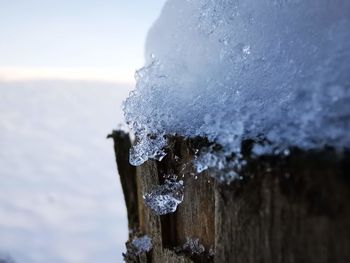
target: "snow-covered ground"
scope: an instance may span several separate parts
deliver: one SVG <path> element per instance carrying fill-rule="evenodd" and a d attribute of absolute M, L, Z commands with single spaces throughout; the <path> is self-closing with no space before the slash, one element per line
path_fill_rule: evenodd
<path fill-rule="evenodd" d="M 59 262 L 121 262 L 124 243 L 127 238 L 127 223 L 123 197 L 117 176 L 112 145 L 112 141 L 105 139 L 107 134 L 122 121 L 121 101 L 126 97 L 130 86 L 101 83 L 49 81 L 0 83 L 0 259 L 9 256 L 16 262 L 22 263 Z"/>

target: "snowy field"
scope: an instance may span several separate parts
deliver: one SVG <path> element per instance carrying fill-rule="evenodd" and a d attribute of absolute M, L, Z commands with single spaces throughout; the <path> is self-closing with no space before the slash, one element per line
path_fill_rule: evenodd
<path fill-rule="evenodd" d="M 116 172 L 112 141 L 105 139 L 107 134 L 122 121 L 121 101 L 126 97 L 130 87 L 117 84 L 52 81 L 38 81 L 34 82 L 0 82 L 0 259 L 11 258 L 15 263 L 66 262 L 101 262 L 105 263 L 122 261 L 121 253 L 124 249 L 124 243 L 127 239 L 127 223 L 123 197 Z"/>

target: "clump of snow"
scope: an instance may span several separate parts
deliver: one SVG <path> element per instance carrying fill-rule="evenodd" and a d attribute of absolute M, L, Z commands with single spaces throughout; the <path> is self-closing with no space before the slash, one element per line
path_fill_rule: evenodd
<path fill-rule="evenodd" d="M 131 151 L 131 164 L 139 165 L 149 158 L 161 159 L 166 153 L 162 150 L 166 145 L 165 135 L 204 136 L 222 147 L 227 157 L 232 153 L 240 153 L 241 142 L 246 139 L 261 140 L 267 141 L 271 147 L 254 147 L 255 153 L 259 155 L 274 148 L 295 146 L 304 149 L 320 149 L 327 145 L 340 149 L 350 147 L 350 0 L 259 0 L 234 1 L 222 0 L 169 0 L 164 7 L 161 15 L 149 32 L 146 47 L 146 65 L 136 73 L 137 86 L 123 105 L 126 119 L 139 141 Z"/>
<path fill-rule="evenodd" d="M 139 166 L 150 158 L 160 161 L 164 158 L 166 154 L 163 149 L 166 145 L 166 141 L 165 137 L 162 133 L 156 134 L 151 135 L 147 133 L 147 130 L 140 128 L 143 132 L 144 137 L 137 137 L 137 139 L 141 139 L 130 149 L 130 164 L 135 166 Z M 137 134 L 140 135 L 140 133 Z"/>
<path fill-rule="evenodd" d="M 163 185 L 158 185 L 154 187 L 151 192 L 143 195 L 144 203 L 157 215 L 164 215 L 170 213 L 176 212 L 177 207 L 183 200 L 183 180 L 177 181 L 173 179 L 166 179 Z"/>
<path fill-rule="evenodd" d="M 149 252 L 152 248 L 153 247 L 152 245 L 151 238 L 146 235 L 143 236 L 138 238 L 133 239 L 131 243 L 134 250 L 135 251 L 133 251 L 135 255 L 138 255 L 144 252 Z"/>

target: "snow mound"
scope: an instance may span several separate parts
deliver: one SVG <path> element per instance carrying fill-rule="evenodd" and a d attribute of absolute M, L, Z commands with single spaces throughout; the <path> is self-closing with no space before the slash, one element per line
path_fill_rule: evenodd
<path fill-rule="evenodd" d="M 140 165 L 149 158 L 160 159 L 165 155 L 163 149 L 166 145 L 165 135 L 174 134 L 191 137 L 198 136 L 205 136 L 211 141 L 221 145 L 226 153 L 239 153 L 242 141 L 249 138 L 258 141 L 263 140 L 276 147 L 286 147 L 295 146 L 304 149 L 320 149 L 327 145 L 340 149 L 350 147 L 350 1 L 346 0 L 248 0 L 244 1 L 216 0 L 169 0 L 164 7 L 161 15 L 149 32 L 146 47 L 146 65 L 136 73 L 137 86 L 124 103 L 125 119 L 137 136 L 138 142 L 131 152 L 131 164 Z M 254 148 L 258 153 L 262 148 Z"/>

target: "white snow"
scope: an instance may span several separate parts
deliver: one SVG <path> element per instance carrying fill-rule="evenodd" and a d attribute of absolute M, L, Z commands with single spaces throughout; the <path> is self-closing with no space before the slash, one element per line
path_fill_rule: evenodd
<path fill-rule="evenodd" d="M 259 0 L 234 1 L 224 0 L 169 0 L 164 7 L 161 15 L 150 30 L 146 45 L 147 64 L 136 73 L 137 86 L 123 105 L 126 119 L 140 141 L 131 152 L 131 164 L 140 165 L 149 158 L 161 159 L 164 155 L 163 149 L 166 145 L 165 134 L 177 134 L 191 137 L 198 136 L 206 136 L 210 140 L 222 145 L 225 153 L 239 153 L 242 140 L 249 138 L 258 141 L 267 140 L 272 148 L 276 147 L 282 150 L 291 146 L 296 146 L 305 149 L 320 149 L 327 145 L 340 149 L 350 146 L 350 0 Z M 263 148 L 254 148 L 261 155 Z"/>

